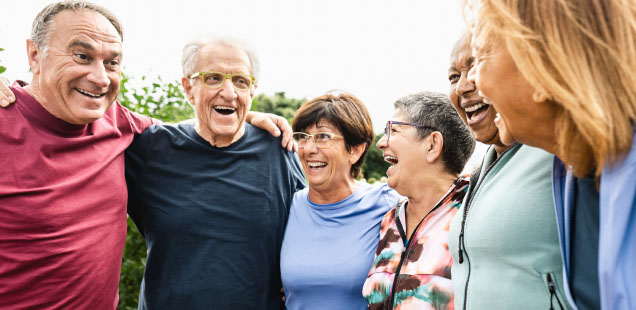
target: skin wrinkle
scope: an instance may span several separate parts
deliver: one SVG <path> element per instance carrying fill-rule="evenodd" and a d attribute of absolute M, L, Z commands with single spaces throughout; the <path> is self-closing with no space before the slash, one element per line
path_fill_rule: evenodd
<path fill-rule="evenodd" d="M 121 40 L 114 27 L 99 12 L 87 11 L 62 11 L 53 18 L 57 30 L 48 39 L 48 54 L 44 55 L 33 41 L 28 40 L 28 49 L 29 63 L 34 76 L 31 84 L 25 88 L 48 111 L 53 115 L 69 123 L 76 124 L 87 124 L 103 116 L 104 112 L 113 104 L 119 91 L 121 52 Z M 75 89 L 81 89 L 96 94 L 104 94 L 98 98 L 93 98 L 80 93 Z M 90 48 L 85 48 L 85 44 L 77 44 L 73 42 L 82 42 L 88 44 Z"/>

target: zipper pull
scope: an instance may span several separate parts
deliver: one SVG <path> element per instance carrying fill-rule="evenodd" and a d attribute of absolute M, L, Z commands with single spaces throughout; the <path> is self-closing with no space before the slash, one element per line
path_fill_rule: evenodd
<path fill-rule="evenodd" d="M 553 301 L 554 297 L 556 297 L 559 307 L 563 310 L 563 307 L 557 296 L 556 291 L 556 287 L 554 283 L 550 274 L 548 273 L 546 278 L 547 278 L 548 283 L 548 287 L 550 294 L 550 310 L 552 310 L 554 309 L 553 305 Z"/>

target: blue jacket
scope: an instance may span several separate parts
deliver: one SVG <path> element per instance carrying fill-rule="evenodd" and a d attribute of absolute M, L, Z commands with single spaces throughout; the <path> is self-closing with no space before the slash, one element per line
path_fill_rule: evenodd
<path fill-rule="evenodd" d="M 636 138 L 629 153 L 625 158 L 613 165 L 605 167 L 601 176 L 600 199 L 599 242 L 599 251 L 598 264 L 600 296 L 602 309 L 636 309 Z M 571 223 L 574 194 L 574 176 L 567 171 L 563 163 L 555 157 L 553 172 L 553 189 L 560 243 L 564 261 L 564 285 L 566 296 L 571 305 L 576 309 L 569 289 L 570 253 Z"/>

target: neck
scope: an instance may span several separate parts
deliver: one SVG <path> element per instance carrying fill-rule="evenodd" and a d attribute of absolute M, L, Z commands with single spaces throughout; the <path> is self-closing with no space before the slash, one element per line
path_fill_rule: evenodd
<path fill-rule="evenodd" d="M 343 200 L 351 195 L 355 192 L 359 185 L 357 181 L 351 177 L 349 177 L 342 181 L 337 184 L 329 184 L 329 188 L 321 188 L 321 186 L 315 186 L 309 185 L 309 199 L 313 202 L 319 204 L 328 204 L 337 202 Z"/>
<path fill-rule="evenodd" d="M 204 139 L 209 142 L 211 146 L 219 148 L 227 147 L 231 145 L 231 144 L 235 142 L 243 136 L 245 132 L 245 126 L 241 126 L 235 134 L 231 136 L 226 136 L 216 135 L 212 133 L 209 129 L 201 127 L 198 121 L 195 124 L 195 131 Z"/>
<path fill-rule="evenodd" d="M 409 203 L 407 212 L 409 217 L 416 222 L 418 222 L 431 211 L 456 180 L 458 176 L 449 173 L 445 173 L 440 176 L 426 180 L 422 179 L 423 180 L 411 188 L 416 189 L 409 193 L 399 193 L 407 196 Z"/>
<path fill-rule="evenodd" d="M 42 93 L 39 88 L 38 80 L 34 77 L 32 80 L 31 84 L 24 87 L 28 94 L 32 96 L 45 110 L 55 117 L 70 123 L 69 120 L 65 119 L 54 107 L 49 105 L 46 99 L 41 95 Z"/>

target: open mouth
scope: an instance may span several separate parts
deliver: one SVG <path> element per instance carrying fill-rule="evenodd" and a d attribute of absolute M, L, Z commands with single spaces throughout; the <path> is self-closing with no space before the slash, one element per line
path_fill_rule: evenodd
<path fill-rule="evenodd" d="M 476 120 L 481 119 L 480 116 L 484 116 L 487 112 L 490 107 L 489 103 L 482 102 L 465 108 L 466 114 L 468 120 Z"/>
<path fill-rule="evenodd" d="M 236 110 L 237 109 L 232 107 L 226 106 L 214 106 L 213 109 L 217 112 L 223 115 L 229 115 L 235 112 Z"/>
<path fill-rule="evenodd" d="M 104 96 L 105 94 L 106 93 L 100 94 L 95 94 L 85 90 L 77 88 L 75 88 L 75 90 L 84 95 L 93 98 L 100 98 Z"/>
<path fill-rule="evenodd" d="M 326 162 L 312 161 L 307 161 L 307 166 L 308 164 L 309 168 L 314 168 L 314 169 L 326 167 L 327 165 L 327 163 Z"/>
<path fill-rule="evenodd" d="M 393 165 L 398 163 L 398 159 L 396 157 L 385 155 L 384 158 L 385 161 Z"/>

